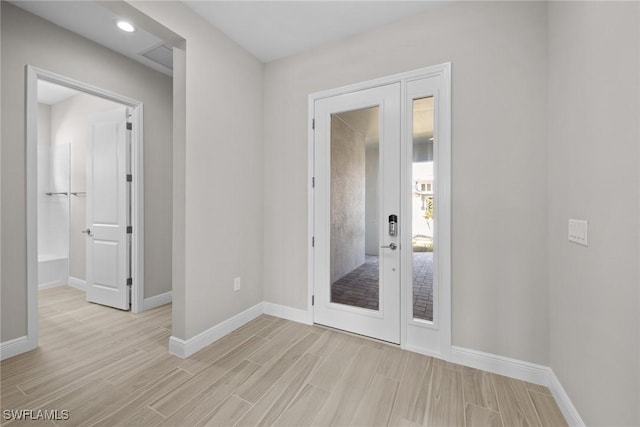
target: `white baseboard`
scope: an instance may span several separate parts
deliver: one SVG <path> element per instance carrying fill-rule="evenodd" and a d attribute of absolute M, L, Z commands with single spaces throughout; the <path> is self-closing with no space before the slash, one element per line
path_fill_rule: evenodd
<path fill-rule="evenodd" d="M 23 336 L 4 342 L 0 343 L 0 360 L 4 360 L 25 352 L 32 349 L 27 336 Z"/>
<path fill-rule="evenodd" d="M 451 362 L 486 371 L 516 379 L 534 383 L 548 387 L 551 391 L 563 415 L 570 426 L 584 427 L 585 424 L 556 376 L 551 368 L 546 366 L 531 363 L 506 357 L 460 347 L 452 346 L 451 351 Z"/>
<path fill-rule="evenodd" d="M 223 337 L 231 332 L 263 314 L 263 303 L 261 302 L 250 308 L 214 326 L 187 340 L 183 340 L 173 336 L 169 338 L 169 352 L 181 358 L 186 358 Z"/>
<path fill-rule="evenodd" d="M 38 285 L 38 289 L 40 290 L 58 287 L 65 286 L 64 282 L 60 280 L 56 280 L 54 281 L 53 281 Z"/>
<path fill-rule="evenodd" d="M 169 339 L 169 343 L 168 347 L 169 353 L 184 359 L 192 355 L 186 353 L 186 341 L 176 337 L 172 336 Z"/>
<path fill-rule="evenodd" d="M 292 321 L 309 325 L 313 324 L 312 316 L 307 311 L 277 304 L 266 302 L 264 302 L 264 314 L 266 314 L 281 318 Z"/>
<path fill-rule="evenodd" d="M 86 292 L 86 281 L 75 277 L 70 276 L 68 280 L 68 285 L 72 287 Z"/>
<path fill-rule="evenodd" d="M 551 368 L 549 368 L 549 375 L 550 382 L 548 386 L 550 389 L 561 411 L 567 422 L 570 426 L 583 427 L 586 425 L 580 416 L 577 410 L 571 401 L 568 395 L 562 386 L 559 380 Z"/>
<path fill-rule="evenodd" d="M 172 302 L 172 291 L 168 292 L 144 299 L 143 302 L 143 311 L 145 311 L 157 307 L 167 304 Z"/>
<path fill-rule="evenodd" d="M 460 347 L 452 346 L 451 351 L 451 362 L 490 372 L 541 385 L 549 386 L 549 368 L 544 366 L 506 357 Z"/>

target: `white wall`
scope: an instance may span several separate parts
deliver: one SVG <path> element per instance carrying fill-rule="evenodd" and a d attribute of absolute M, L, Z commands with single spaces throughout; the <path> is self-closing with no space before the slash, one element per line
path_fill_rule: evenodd
<path fill-rule="evenodd" d="M 136 62 L 23 11 L 4 1 L 1 4 L 1 107 L 1 148 L 2 248 L 0 341 L 6 341 L 26 335 L 27 328 L 26 228 L 25 115 L 25 64 L 31 64 L 144 102 L 145 106 L 145 294 L 147 298 L 171 290 L 171 279 L 172 163 L 172 117 L 171 102 L 172 92 L 171 79 Z"/>
<path fill-rule="evenodd" d="M 38 104 L 37 167 L 37 191 L 38 217 L 37 221 L 38 235 L 38 256 L 47 256 L 68 257 L 68 196 L 58 195 L 47 195 L 48 192 L 68 192 L 68 159 L 62 159 L 59 153 L 53 153 L 50 134 L 51 122 L 51 106 L 44 104 Z M 54 158 L 61 160 L 65 163 L 66 168 L 63 172 L 60 167 L 52 168 L 54 164 Z M 55 169 L 59 179 L 54 179 L 51 172 Z M 66 182 L 63 181 L 66 174 Z M 68 146 L 66 152 L 68 156 Z"/>
<path fill-rule="evenodd" d="M 44 146 L 38 146 L 37 154 L 38 158 L 38 185 L 37 189 L 38 209 L 38 256 L 67 258 L 69 251 L 69 178 L 70 148 L 69 143 Z"/>
<path fill-rule="evenodd" d="M 120 104 L 84 93 L 80 93 L 51 106 L 51 138 L 53 147 L 62 144 L 70 144 L 70 192 L 86 192 L 86 160 L 87 118 L 90 114 L 118 109 Z M 86 195 L 70 196 L 69 203 L 69 224 L 68 228 L 69 276 L 86 281 L 86 235 L 80 232 L 87 228 L 86 219 Z"/>
<path fill-rule="evenodd" d="M 174 248 L 175 266 L 183 275 L 174 275 L 174 294 L 173 337 L 188 339 L 247 309 L 263 300 L 262 264 L 263 188 L 262 64 L 256 59 L 179 2 L 131 2 L 139 10 L 186 39 L 185 64 L 178 64 L 173 74 L 178 85 L 184 85 L 184 108 L 185 132 L 174 141 L 174 153 L 178 153 L 175 181 L 185 192 L 174 194 L 174 235 L 178 235 L 178 246 Z M 242 277 L 242 290 L 233 292 L 234 277 Z"/>
<path fill-rule="evenodd" d="M 548 161 L 549 177 L 548 240 L 550 307 L 550 365 L 587 425 L 640 425 L 640 275 L 639 223 L 640 166 L 640 5 L 636 2 L 550 2 L 549 7 L 549 37 Z M 589 220 L 588 247 L 568 243 L 568 218 Z"/>
<path fill-rule="evenodd" d="M 453 166 L 452 247 L 453 341 L 455 345 L 548 365 L 548 301 L 546 243 L 546 145 L 539 140 L 546 132 L 546 3 L 500 2 L 491 3 L 459 2 L 434 12 L 402 21 L 322 47 L 267 64 L 265 71 L 264 111 L 265 137 L 264 160 L 264 293 L 266 301 L 306 310 L 309 296 L 307 292 L 307 97 L 310 93 L 448 61 L 452 62 L 453 122 L 452 146 Z M 288 221 L 282 221 L 282 212 L 290 213 Z"/>

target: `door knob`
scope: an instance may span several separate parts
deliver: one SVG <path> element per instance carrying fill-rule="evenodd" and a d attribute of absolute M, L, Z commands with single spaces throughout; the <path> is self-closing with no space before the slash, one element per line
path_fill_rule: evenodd
<path fill-rule="evenodd" d="M 82 233 L 84 233 L 88 235 L 88 236 L 92 236 L 90 228 L 85 229 L 87 230 L 82 230 Z"/>
<path fill-rule="evenodd" d="M 392 250 L 396 250 L 398 246 L 397 245 L 396 243 L 391 243 L 387 246 L 381 246 L 381 248 L 388 248 Z"/>

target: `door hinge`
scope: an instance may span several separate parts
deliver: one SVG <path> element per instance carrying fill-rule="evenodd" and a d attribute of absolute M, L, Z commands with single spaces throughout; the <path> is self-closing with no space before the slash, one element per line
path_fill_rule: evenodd
<path fill-rule="evenodd" d="M 315 297 L 316 296 L 312 295 L 312 306 L 316 305 L 315 304 Z"/>
<path fill-rule="evenodd" d="M 315 118 L 313 118 L 312 121 L 312 129 L 315 130 Z"/>
<path fill-rule="evenodd" d="M 315 177 L 312 177 L 312 188 L 315 188 Z"/>
<path fill-rule="evenodd" d="M 127 174 L 126 179 L 127 182 L 132 182 L 133 176 L 132 178 L 132 174 Z"/>
<path fill-rule="evenodd" d="M 126 285 L 128 286 L 132 286 L 132 278 L 127 278 L 127 280 Z"/>
<path fill-rule="evenodd" d="M 312 247 L 315 247 L 315 237 L 312 236 Z"/>
<path fill-rule="evenodd" d="M 132 122 L 127 122 L 126 125 L 126 129 L 128 130 L 132 130 Z"/>
<path fill-rule="evenodd" d="M 132 234 L 133 229 L 132 226 L 127 226 L 126 233 L 128 234 Z"/>

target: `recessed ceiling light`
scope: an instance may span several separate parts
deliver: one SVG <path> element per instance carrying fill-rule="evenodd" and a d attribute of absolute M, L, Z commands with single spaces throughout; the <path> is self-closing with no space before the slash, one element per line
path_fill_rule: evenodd
<path fill-rule="evenodd" d="M 126 32 L 133 32 L 135 31 L 135 27 L 130 23 L 126 21 L 120 20 L 116 23 L 118 27 L 119 28 Z"/>

